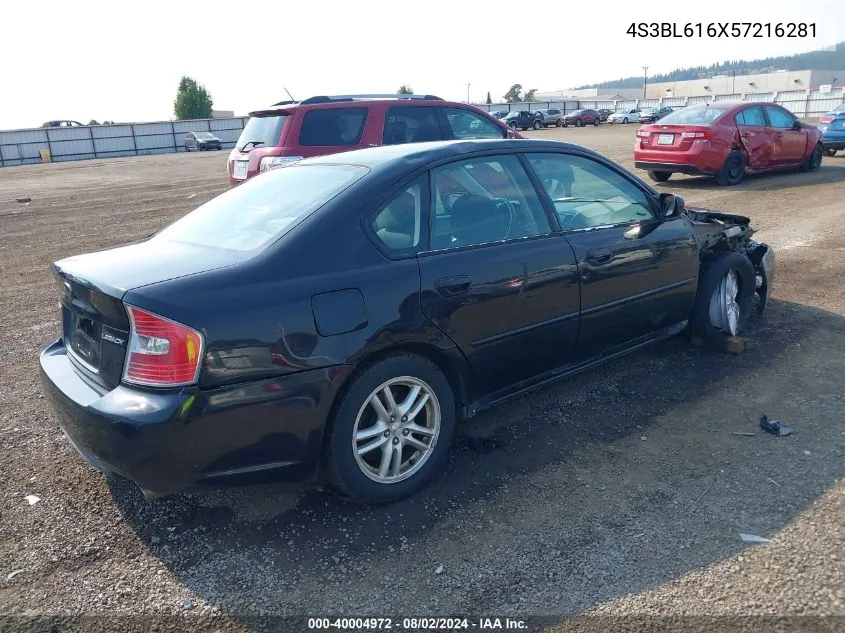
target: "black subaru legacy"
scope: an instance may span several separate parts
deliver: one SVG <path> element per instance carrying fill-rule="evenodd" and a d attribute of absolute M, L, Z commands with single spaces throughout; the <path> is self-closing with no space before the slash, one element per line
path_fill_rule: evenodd
<path fill-rule="evenodd" d="M 373 503 L 398 499 L 422 487 L 442 466 L 456 422 L 524 392 L 689 329 L 704 340 L 715 341 L 741 332 L 753 308 L 763 308 L 774 278 L 772 249 L 751 239 L 749 218 L 686 207 L 679 196 L 659 192 L 611 160 L 577 145 L 542 140 L 482 140 L 395 145 L 309 159 L 261 175 L 218 196 L 140 243 L 64 259 L 53 264 L 61 296 L 63 336 L 43 350 L 40 361 L 45 385 L 61 415 L 61 426 L 79 452 L 100 471 L 132 479 L 148 497 L 201 487 L 274 479 L 301 483 L 328 482 L 351 499 Z"/>

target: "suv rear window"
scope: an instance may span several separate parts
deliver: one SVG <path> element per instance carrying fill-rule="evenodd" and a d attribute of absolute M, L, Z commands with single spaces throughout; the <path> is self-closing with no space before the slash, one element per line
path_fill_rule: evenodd
<path fill-rule="evenodd" d="M 288 115 L 272 115 L 268 116 L 256 116 L 249 119 L 237 141 L 236 147 L 241 148 L 248 144 L 251 146 L 276 146 L 279 141 L 282 130 L 285 122 L 288 118 Z"/>
<path fill-rule="evenodd" d="M 202 246 L 240 251 L 251 251 L 265 247 L 277 240 L 297 224 L 366 174 L 369 170 L 365 167 L 345 165 L 292 165 L 281 169 L 272 170 L 223 193 L 204 204 L 159 232 L 151 239 L 181 242 Z"/>
<path fill-rule="evenodd" d="M 311 110 L 305 113 L 300 132 L 299 145 L 304 146 L 343 146 L 356 145 L 360 142 L 368 112 L 367 108 L 357 107 L 353 108 L 339 108 Z"/>

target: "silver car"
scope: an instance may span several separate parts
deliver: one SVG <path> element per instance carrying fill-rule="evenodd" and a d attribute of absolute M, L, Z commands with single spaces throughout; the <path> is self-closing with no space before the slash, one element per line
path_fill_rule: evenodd
<path fill-rule="evenodd" d="M 560 127 L 562 124 L 562 119 L 565 113 L 560 109 L 551 108 L 549 109 L 543 109 L 536 112 L 537 115 L 541 120 L 543 127 L 547 127 L 553 125 Z"/>

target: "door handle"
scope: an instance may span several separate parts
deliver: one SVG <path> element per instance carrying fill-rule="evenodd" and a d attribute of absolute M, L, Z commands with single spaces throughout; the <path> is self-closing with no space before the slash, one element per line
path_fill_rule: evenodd
<path fill-rule="evenodd" d="M 606 263 L 611 260 L 613 255 L 611 251 L 607 249 L 598 249 L 596 250 L 588 251 L 586 255 L 587 261 L 595 265 L 598 265 Z"/>
<path fill-rule="evenodd" d="M 458 276 L 437 279 L 435 283 L 435 287 L 440 295 L 446 297 L 453 297 L 465 293 L 471 286 L 471 279 L 467 276 Z"/>

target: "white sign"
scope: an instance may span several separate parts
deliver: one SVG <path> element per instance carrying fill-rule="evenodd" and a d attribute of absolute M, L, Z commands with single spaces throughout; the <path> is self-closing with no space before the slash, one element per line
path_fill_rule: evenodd
<path fill-rule="evenodd" d="M 822 93 L 830 93 L 832 88 L 832 84 L 825 84 L 819 86 L 819 92 Z"/>

